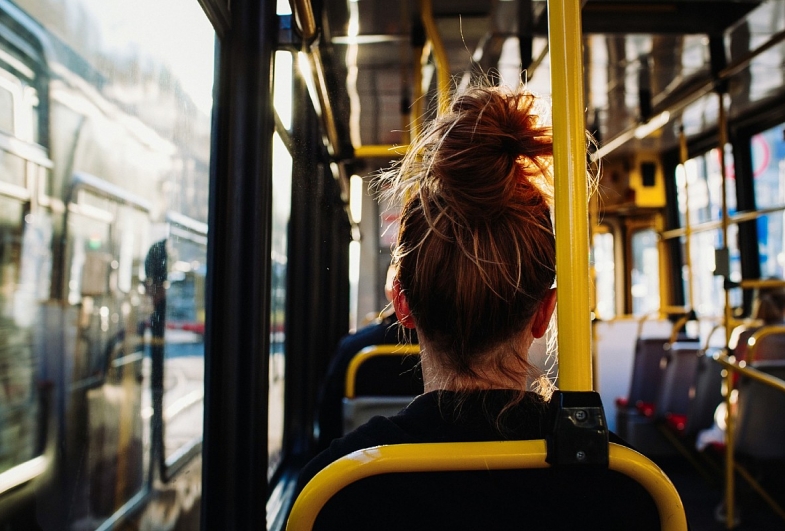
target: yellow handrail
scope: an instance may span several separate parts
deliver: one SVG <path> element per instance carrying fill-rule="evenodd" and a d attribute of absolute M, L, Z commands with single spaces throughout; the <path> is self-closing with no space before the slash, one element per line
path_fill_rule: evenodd
<path fill-rule="evenodd" d="M 646 314 L 639 318 L 636 338 L 641 338 L 645 322 L 653 317 L 657 316 L 658 317 L 662 315 L 679 315 L 688 313 L 689 309 L 685 307 L 675 306 L 662 306 L 657 310 Z M 637 317 L 633 316 L 631 317 L 635 318 Z"/>
<path fill-rule="evenodd" d="M 726 481 L 725 501 L 726 507 L 726 528 L 731 530 L 734 526 L 735 500 L 735 483 L 734 472 L 738 467 L 735 462 L 734 450 L 735 446 L 735 419 L 733 415 L 733 405 L 731 399 L 731 392 L 726 392 L 726 422 L 725 439 L 726 447 L 725 451 L 726 461 L 725 477 Z M 717 353 L 712 356 L 723 368 L 727 369 L 725 377 L 725 386 L 729 391 L 733 386 L 733 372 L 737 373 L 770 386 L 781 392 L 785 392 L 785 382 L 780 379 L 749 366 L 744 362 L 738 363 L 726 354 Z M 758 486 L 750 476 L 745 477 L 777 514 L 785 518 L 785 511 Z"/>
<path fill-rule="evenodd" d="M 749 347 L 746 353 L 746 361 L 749 363 L 755 360 L 755 355 L 759 347 L 761 340 L 769 336 L 774 335 L 785 334 L 785 326 L 779 325 L 772 325 L 768 326 L 764 326 L 757 330 L 748 338 L 747 343 Z"/>
<path fill-rule="evenodd" d="M 355 386 L 356 374 L 360 366 L 370 358 L 379 356 L 402 355 L 419 355 L 420 349 L 418 345 L 389 344 L 391 345 L 378 345 L 366 347 L 355 355 L 350 362 L 347 370 L 345 384 L 345 398 L 355 398 Z"/>
<path fill-rule="evenodd" d="M 555 200 L 556 261 L 557 267 L 558 299 L 557 315 L 559 335 L 559 351 L 560 363 L 559 386 L 564 391 L 592 391 L 590 296 L 589 292 L 588 199 L 588 181 L 586 159 L 586 140 L 583 95 L 582 35 L 579 0 L 548 0 L 548 21 L 553 109 L 553 121 Z"/>
<path fill-rule="evenodd" d="M 546 444 L 544 440 L 456 443 L 425 443 L 382 446 L 357 451 L 334 462 L 317 474 L 305 487 L 295 503 L 287 524 L 287 531 L 303 531 L 311 529 L 321 508 L 337 492 L 351 483 L 370 476 L 388 473 L 499 470 L 550 467 L 546 462 Z M 649 459 L 628 448 L 610 443 L 609 469 L 628 475 L 643 486 L 652 497 L 657 507 L 663 530 L 674 531 L 688 529 L 682 502 L 673 484 Z"/>
<path fill-rule="evenodd" d="M 669 344 L 672 344 L 676 342 L 679 333 L 686 324 L 692 316 L 688 314 L 681 317 L 673 326 L 669 340 Z"/>
<path fill-rule="evenodd" d="M 739 284 L 742 289 L 769 288 L 778 288 L 785 287 L 785 280 L 775 279 L 744 279 Z"/>
<path fill-rule="evenodd" d="M 785 392 L 785 381 L 754 368 L 748 365 L 734 362 L 733 359 L 725 355 L 717 353 L 713 357 L 725 368 L 749 378 L 760 382 L 770 386 L 780 391 Z"/>
<path fill-rule="evenodd" d="M 354 148 L 354 158 L 384 158 L 388 159 L 392 158 L 403 157 L 410 146 L 407 145 L 362 145 Z"/>

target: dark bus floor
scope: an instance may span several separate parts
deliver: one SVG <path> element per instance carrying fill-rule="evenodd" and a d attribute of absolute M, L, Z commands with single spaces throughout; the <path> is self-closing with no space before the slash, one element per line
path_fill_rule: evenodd
<path fill-rule="evenodd" d="M 718 513 L 724 514 L 724 461 L 718 456 L 705 455 L 697 462 L 703 467 L 703 474 L 685 458 L 679 456 L 659 457 L 652 458 L 671 479 L 681 496 L 685 506 L 688 523 L 691 531 L 720 531 L 726 529 L 725 523 L 717 518 Z M 736 474 L 736 519 L 740 523 L 733 529 L 744 530 L 785 530 L 785 520 L 778 516 L 750 486 L 746 481 Z M 781 506 L 785 508 L 785 468 L 781 462 L 778 466 L 769 464 L 759 467 L 756 472 L 754 465 L 748 468 L 754 477 L 760 481 L 766 490 Z"/>

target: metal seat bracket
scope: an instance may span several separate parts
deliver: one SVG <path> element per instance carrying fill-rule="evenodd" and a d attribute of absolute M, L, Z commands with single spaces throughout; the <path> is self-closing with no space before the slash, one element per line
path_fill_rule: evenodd
<path fill-rule="evenodd" d="M 609 457 L 609 435 L 603 407 L 599 394 L 593 391 L 555 391 L 550 403 L 551 433 L 546 437 L 547 453 L 546 461 L 551 465 L 570 466 L 594 466 L 607 468 Z"/>

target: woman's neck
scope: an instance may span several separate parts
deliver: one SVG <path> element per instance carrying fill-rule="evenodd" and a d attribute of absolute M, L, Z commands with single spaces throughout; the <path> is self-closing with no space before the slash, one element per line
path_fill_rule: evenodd
<path fill-rule="evenodd" d="M 440 390 L 455 391 L 469 391 L 495 389 L 518 389 L 526 385 L 530 370 L 526 359 L 515 360 L 511 363 L 496 363 L 493 358 L 499 356 L 515 357 L 514 352 L 519 352 L 522 356 L 527 356 L 533 338 L 528 329 L 520 337 L 520 342 L 516 345 L 507 343 L 499 346 L 490 351 L 477 355 L 478 362 L 474 368 L 474 375 L 463 375 L 457 374 L 440 361 L 449 359 L 447 354 L 434 350 L 432 343 L 423 337 L 422 332 L 418 330 L 418 334 L 421 353 L 421 361 L 425 392 Z M 502 366 L 511 367 L 511 370 L 500 370 Z"/>

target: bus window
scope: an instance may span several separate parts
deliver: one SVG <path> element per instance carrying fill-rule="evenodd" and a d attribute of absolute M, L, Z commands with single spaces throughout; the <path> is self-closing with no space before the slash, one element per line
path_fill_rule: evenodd
<path fill-rule="evenodd" d="M 592 263 L 595 275 L 595 288 L 596 298 L 595 311 L 599 319 L 612 319 L 616 314 L 616 303 L 614 247 L 614 239 L 613 234 L 606 232 L 593 234 L 592 257 Z"/>
<path fill-rule="evenodd" d="M 270 320 L 268 419 L 268 480 L 275 473 L 283 457 L 285 421 L 284 417 L 285 385 L 287 280 L 288 230 L 291 211 L 292 157 L 279 133 L 273 135 L 272 185 L 273 201 L 271 251 Z M 278 51 L 274 59 L 274 107 L 276 115 L 285 130 L 290 130 L 292 122 L 293 76 L 293 56 L 290 52 Z M 287 2 L 278 1 L 277 12 L 282 15 L 291 12 Z"/>
<path fill-rule="evenodd" d="M 720 220 L 722 213 L 722 179 L 719 155 L 719 149 L 715 148 L 702 155 L 686 161 L 685 165 L 677 167 L 676 176 L 681 227 L 687 226 L 686 214 L 685 179 L 689 189 L 690 224 L 694 225 L 703 222 Z M 729 178 L 726 183 L 729 214 L 733 214 L 736 209 L 735 181 Z M 726 168 L 730 168 L 732 164 L 732 158 L 730 154 L 726 154 Z"/>
<path fill-rule="evenodd" d="M 690 243 L 693 286 L 692 291 L 685 286 L 684 292 L 693 294 L 695 300 L 687 302 L 701 316 L 717 316 L 722 315 L 725 303 L 724 298 L 723 277 L 715 276 L 718 266 L 715 261 L 715 250 L 724 247 L 721 228 L 701 229 L 700 224 L 706 222 L 717 221 L 722 218 L 722 188 L 723 180 L 720 162 L 720 150 L 715 148 L 678 166 L 676 170 L 677 190 L 681 224 L 693 228 Z M 736 224 L 730 224 L 728 228 L 728 240 L 727 245 L 729 249 L 731 280 L 738 281 L 741 277 Z M 735 180 L 728 178 L 726 182 L 727 205 L 729 216 L 734 214 L 736 209 Z M 726 170 L 732 169 L 732 155 L 726 151 Z M 738 304 L 740 294 L 731 292 L 731 304 Z M 689 200 L 689 222 L 687 218 L 687 200 Z M 685 190 L 689 190 L 687 199 Z M 685 274 L 684 283 L 688 281 Z"/>
<path fill-rule="evenodd" d="M 782 230 L 785 225 L 785 211 L 783 211 L 761 216 L 757 221 L 758 242 L 760 261 L 761 277 L 764 278 L 770 277 L 785 278 L 785 232 Z"/>
<path fill-rule="evenodd" d="M 646 229 L 635 232 L 632 236 L 631 241 L 632 265 L 631 278 L 632 312 L 636 316 L 642 316 L 657 310 L 660 306 L 659 287 L 659 253 L 657 245 L 657 236 L 654 229 Z"/>
<path fill-rule="evenodd" d="M 268 476 L 272 476 L 282 457 L 284 430 L 285 353 L 286 323 L 286 284 L 287 274 L 288 228 L 291 209 L 292 157 L 277 132 L 273 142 L 273 196 L 271 282 L 269 383 L 268 428 L 268 453 L 269 461 Z"/>
<path fill-rule="evenodd" d="M 761 277 L 785 277 L 785 232 L 783 228 L 785 224 L 785 142 L 783 138 L 783 124 L 752 137 L 751 143 L 756 207 L 760 209 L 782 209 L 784 210 L 759 217 L 757 224 L 761 273 Z"/>
<path fill-rule="evenodd" d="M 755 181 L 755 197 L 756 207 L 760 209 L 785 206 L 785 183 L 782 178 L 785 170 L 785 142 L 783 138 L 783 124 L 753 136 L 751 140 L 753 174 Z"/>

